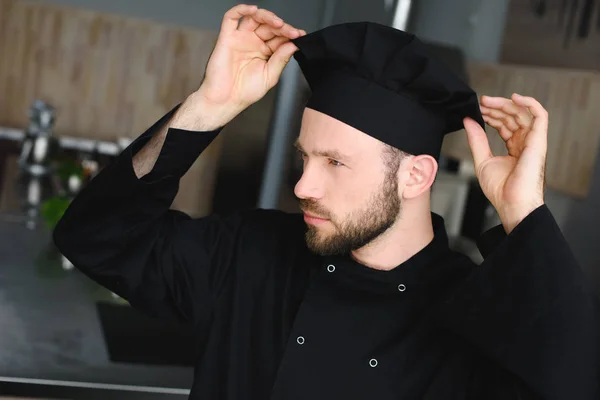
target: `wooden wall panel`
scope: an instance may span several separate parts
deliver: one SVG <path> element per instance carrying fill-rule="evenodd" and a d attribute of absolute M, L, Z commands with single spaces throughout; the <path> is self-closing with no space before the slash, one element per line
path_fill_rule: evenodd
<path fill-rule="evenodd" d="M 27 111 L 34 100 L 40 98 L 57 108 L 55 134 L 108 140 L 115 140 L 120 137 L 135 138 L 200 85 L 207 63 L 218 33 L 166 25 L 150 21 L 31 1 L 0 0 L 0 126 L 23 128 L 27 126 Z M 211 213 L 214 185 L 221 159 L 222 138 L 220 137 L 202 154 L 183 178 L 173 207 L 196 217 Z"/>
<path fill-rule="evenodd" d="M 509 97 L 514 92 L 534 97 L 549 111 L 548 151 L 546 176 L 548 187 L 576 197 L 585 197 L 588 192 L 600 142 L 600 73 L 585 71 L 506 65 L 469 63 L 470 82 L 479 95 L 485 95 Z M 473 161 L 464 131 L 449 135 L 444 144 L 443 153 L 459 159 Z M 505 146 L 495 129 L 488 127 L 487 131 L 492 149 L 495 154 L 507 154 Z"/>
<path fill-rule="evenodd" d="M 135 137 L 199 85 L 217 33 L 170 26 L 148 21 L 29 1 L 0 0 L 1 35 L 0 40 L 0 126 L 22 127 L 27 124 L 26 112 L 34 99 L 40 98 L 57 107 L 56 134 L 94 138 L 113 139 L 119 136 Z"/>

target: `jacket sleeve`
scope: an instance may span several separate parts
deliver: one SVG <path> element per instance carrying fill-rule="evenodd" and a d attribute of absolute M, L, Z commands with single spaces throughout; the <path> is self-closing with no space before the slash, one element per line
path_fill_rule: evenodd
<path fill-rule="evenodd" d="M 195 220 L 181 212 L 169 209 L 178 190 L 180 179 L 219 132 L 193 132 L 169 128 L 160 154 L 151 172 L 140 179 L 134 173 L 132 158 L 170 118 L 177 106 L 139 137 L 85 186 L 72 202 L 53 232 L 53 239 L 60 252 L 88 277 L 127 300 L 134 307 L 151 315 L 197 322 L 207 317 L 225 276 L 240 223 L 240 217 L 235 215 L 224 217 L 213 215 Z"/>
<path fill-rule="evenodd" d="M 500 225 L 485 234 L 480 244 L 484 260 L 453 293 L 443 305 L 442 319 L 447 327 L 473 344 L 485 355 L 516 375 L 542 399 L 565 399 L 596 400 L 600 398 L 600 309 L 597 295 L 576 260 L 547 206 L 543 205 L 531 213 L 507 236 Z"/>

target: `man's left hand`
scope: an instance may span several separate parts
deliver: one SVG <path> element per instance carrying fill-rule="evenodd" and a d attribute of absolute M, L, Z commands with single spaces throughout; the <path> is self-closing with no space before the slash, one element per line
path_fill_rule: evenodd
<path fill-rule="evenodd" d="M 478 123 L 469 118 L 465 118 L 464 124 L 473 157 L 476 174 L 483 192 L 497 211 L 507 234 L 511 232 L 519 223 L 533 211 L 544 203 L 545 166 L 547 153 L 548 113 L 536 99 L 514 94 L 511 98 L 482 96 L 480 107 L 485 122 L 497 130 L 504 141 L 508 152 L 508 156 L 494 156 L 490 148 L 486 133 Z"/>

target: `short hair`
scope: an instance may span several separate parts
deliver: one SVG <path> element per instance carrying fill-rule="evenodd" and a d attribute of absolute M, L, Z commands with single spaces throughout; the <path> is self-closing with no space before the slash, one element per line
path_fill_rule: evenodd
<path fill-rule="evenodd" d="M 410 156 L 410 154 L 390 145 L 383 143 L 382 159 L 383 159 L 385 166 L 386 164 L 387 173 L 393 175 L 397 174 L 402 161 L 406 158 Z"/>

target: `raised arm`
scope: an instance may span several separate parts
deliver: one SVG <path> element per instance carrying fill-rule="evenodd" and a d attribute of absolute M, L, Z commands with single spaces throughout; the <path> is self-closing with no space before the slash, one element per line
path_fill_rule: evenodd
<path fill-rule="evenodd" d="M 591 400 L 600 398 L 600 311 L 598 297 L 588 279 L 580 267 L 543 199 L 548 117 L 542 106 L 534 99 L 515 95 L 512 99 L 483 97 L 482 112 L 487 123 L 498 130 L 507 145 L 508 156 L 494 156 L 490 151 L 485 132 L 469 120 L 465 123 L 478 177 L 483 190 L 500 215 L 503 224 L 484 234 L 480 243 L 484 261 L 444 304 L 441 316 L 445 326 L 466 339 L 498 364 L 514 374 L 539 397 L 546 400 L 572 399 Z"/>
<path fill-rule="evenodd" d="M 203 151 L 217 135 L 222 127 L 247 107 L 261 98 L 277 83 L 283 69 L 297 48 L 289 40 L 305 33 L 286 24 L 270 12 L 252 6 L 238 5 L 225 14 L 217 43 L 208 63 L 205 78 L 200 88 L 140 136 L 80 192 L 56 227 L 53 237 L 58 248 L 78 269 L 97 282 L 126 299 L 135 307 L 151 314 L 187 320 L 200 320 L 205 317 L 228 272 L 229 264 L 243 219 L 242 215 L 220 216 L 213 215 L 193 220 L 186 214 L 169 209 L 178 190 L 180 179 Z"/>

